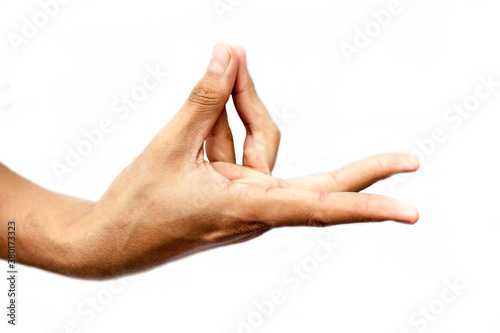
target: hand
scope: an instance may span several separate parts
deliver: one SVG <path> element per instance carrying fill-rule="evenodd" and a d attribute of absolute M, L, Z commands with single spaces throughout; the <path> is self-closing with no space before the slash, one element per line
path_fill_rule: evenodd
<path fill-rule="evenodd" d="M 89 206 L 71 223 L 67 225 L 64 234 L 63 259 L 52 269 L 69 275 L 87 278 L 106 278 L 143 270 L 192 253 L 217 246 L 248 240 L 276 227 L 291 226 L 325 226 L 343 223 L 392 220 L 407 223 L 415 223 L 419 217 L 416 208 L 385 196 L 355 193 L 380 180 L 396 173 L 418 170 L 418 161 L 409 154 L 385 154 L 365 159 L 335 172 L 286 181 L 271 177 L 281 135 L 257 94 L 249 74 L 244 49 L 217 44 L 206 74 L 193 90 L 185 104 L 169 123 L 158 133 L 147 147 L 116 179 L 98 202 Z M 225 106 L 231 94 L 238 113 L 247 130 L 242 166 L 236 165 L 231 131 L 228 124 Z M 209 162 L 204 159 L 204 142 Z"/>

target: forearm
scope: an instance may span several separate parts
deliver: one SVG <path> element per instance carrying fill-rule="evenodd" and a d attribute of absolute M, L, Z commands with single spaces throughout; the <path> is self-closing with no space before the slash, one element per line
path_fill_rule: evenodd
<path fill-rule="evenodd" d="M 47 190 L 31 182 L 15 173 L 0 163 L 0 257 L 5 260 L 8 254 L 7 239 L 7 221 L 16 221 L 16 261 L 25 264 L 60 273 L 68 273 L 76 264 L 74 250 L 69 244 L 71 227 L 86 215 L 94 205 L 92 202 L 58 194 Z"/>
<path fill-rule="evenodd" d="M 130 189 L 134 184 L 134 179 L 126 176 L 121 181 L 115 182 L 114 190 L 108 190 L 100 201 L 96 203 L 59 194 L 45 189 L 20 176 L 0 163 L 0 258 L 7 259 L 8 255 L 7 236 L 8 221 L 16 221 L 16 262 L 32 266 L 73 277 L 99 279 L 115 277 L 150 268 L 188 253 L 199 244 L 188 236 L 180 234 L 162 224 L 165 219 L 161 214 L 151 218 L 150 200 L 149 196 Z"/>

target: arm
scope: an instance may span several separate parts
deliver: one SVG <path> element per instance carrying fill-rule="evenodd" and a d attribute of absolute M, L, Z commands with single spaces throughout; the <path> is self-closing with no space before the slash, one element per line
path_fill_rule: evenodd
<path fill-rule="evenodd" d="M 69 228 L 87 215 L 92 209 L 95 203 L 59 194 L 45 189 L 20 176 L 0 163 L 0 219 L 1 223 L 0 234 L 0 257 L 7 260 L 7 221 L 16 221 L 16 260 L 25 264 L 59 272 L 69 272 L 73 257 L 69 254 L 70 247 L 67 246 Z"/>

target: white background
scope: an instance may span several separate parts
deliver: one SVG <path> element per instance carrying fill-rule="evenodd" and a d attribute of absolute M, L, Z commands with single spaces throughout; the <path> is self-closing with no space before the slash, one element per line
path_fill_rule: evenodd
<path fill-rule="evenodd" d="M 71 279 L 24 266 L 20 267 L 18 327 L 6 325 L 5 309 L 1 311 L 1 331 L 36 332 L 237 332 L 240 318 L 253 324 L 240 332 L 500 332 L 499 210 L 499 162 L 498 158 L 500 87 L 454 129 L 443 117 L 447 109 L 473 95 L 482 75 L 500 81 L 499 58 L 500 4 L 493 0 L 431 1 L 401 0 L 402 10 L 348 62 L 341 49 L 342 43 L 354 44 L 356 30 L 375 20 L 370 12 L 387 9 L 389 1 L 305 1 L 233 0 L 231 9 L 220 16 L 215 9 L 213 0 L 185 1 L 136 0 L 70 1 L 16 53 L 6 34 L 21 34 L 24 16 L 30 20 L 41 9 L 38 1 L 0 0 L 0 161 L 45 188 L 96 201 L 114 178 L 145 146 L 158 130 L 176 113 L 205 69 L 215 42 L 241 44 L 247 49 L 250 69 L 257 88 L 284 133 L 274 176 L 286 178 L 334 170 L 358 159 L 378 153 L 419 149 L 416 141 L 429 140 L 435 127 L 444 130 L 447 139 L 425 155 L 420 172 L 396 183 L 385 180 L 367 191 L 389 195 L 413 203 L 420 211 L 420 221 L 413 227 L 392 222 L 349 225 L 320 229 L 294 228 L 275 230 L 247 243 L 218 249 L 193 256 L 132 277 L 123 288 L 109 292 L 110 281 L 94 282 Z M 54 161 L 64 162 L 67 146 L 73 147 L 84 138 L 82 132 L 96 127 L 103 118 L 112 118 L 116 129 L 60 182 L 51 167 Z M 158 66 L 169 73 L 168 78 L 123 120 L 111 111 L 113 102 L 142 82 L 148 67 Z M 292 266 L 310 261 L 319 240 L 329 237 L 340 244 L 333 254 L 317 265 L 296 291 L 284 278 Z M 254 303 L 270 298 L 274 288 L 283 291 L 285 300 L 265 316 L 258 314 Z M 243 130 L 234 117 L 234 108 L 228 108 L 238 145 L 243 142 Z M 441 295 L 453 296 L 446 281 L 467 287 L 446 304 Z M 430 307 L 435 315 L 423 323 L 418 309 Z M 86 305 L 95 296 L 101 312 Z M 2 308 L 8 297 L 0 291 Z"/>

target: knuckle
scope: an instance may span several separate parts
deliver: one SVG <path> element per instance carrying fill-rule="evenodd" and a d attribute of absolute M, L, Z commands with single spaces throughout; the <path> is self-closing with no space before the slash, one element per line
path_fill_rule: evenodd
<path fill-rule="evenodd" d="M 209 243 L 222 243 L 229 242 L 253 233 L 264 231 L 270 229 L 270 225 L 260 219 L 258 215 L 255 211 L 241 207 L 243 209 L 235 209 L 235 205 L 227 205 L 227 202 L 230 202 L 232 194 L 228 191 L 221 199 L 224 204 L 220 205 L 217 210 L 218 212 L 211 231 L 205 236 L 205 240 Z"/>
<path fill-rule="evenodd" d="M 199 83 L 191 92 L 188 99 L 190 102 L 196 105 L 209 106 L 217 105 L 219 102 L 219 95 L 216 88 L 211 85 L 212 84 L 206 83 Z"/>
<path fill-rule="evenodd" d="M 312 210 L 309 214 L 305 222 L 305 226 L 316 227 L 325 227 L 330 225 L 326 220 L 323 211 L 324 210 L 319 207 L 323 207 L 327 205 L 329 194 L 326 192 L 320 191 L 318 195 L 315 206 L 317 209 Z"/>
<path fill-rule="evenodd" d="M 290 187 L 290 185 L 287 181 L 280 179 L 276 179 L 276 187 L 281 188 L 286 188 Z"/>
<path fill-rule="evenodd" d="M 330 176 L 334 187 L 338 189 L 341 188 L 342 188 L 341 179 L 340 174 L 339 176 L 340 170 L 338 170 L 333 172 L 328 173 Z"/>
<path fill-rule="evenodd" d="M 374 163 L 379 170 L 379 171 L 381 174 L 385 174 L 387 169 L 385 164 L 384 161 L 383 155 L 376 155 L 373 157 Z"/>
<path fill-rule="evenodd" d="M 368 213 L 370 211 L 371 205 L 372 197 L 371 195 L 367 195 L 365 200 L 364 208 L 364 212 Z"/>
<path fill-rule="evenodd" d="M 252 134 L 259 134 L 255 136 L 261 139 L 262 140 L 264 144 L 271 143 L 275 144 L 279 144 L 281 137 L 281 132 L 277 126 L 273 123 L 272 123 L 268 126 L 266 126 L 260 129 L 250 126 L 250 131 L 251 129 Z"/>

